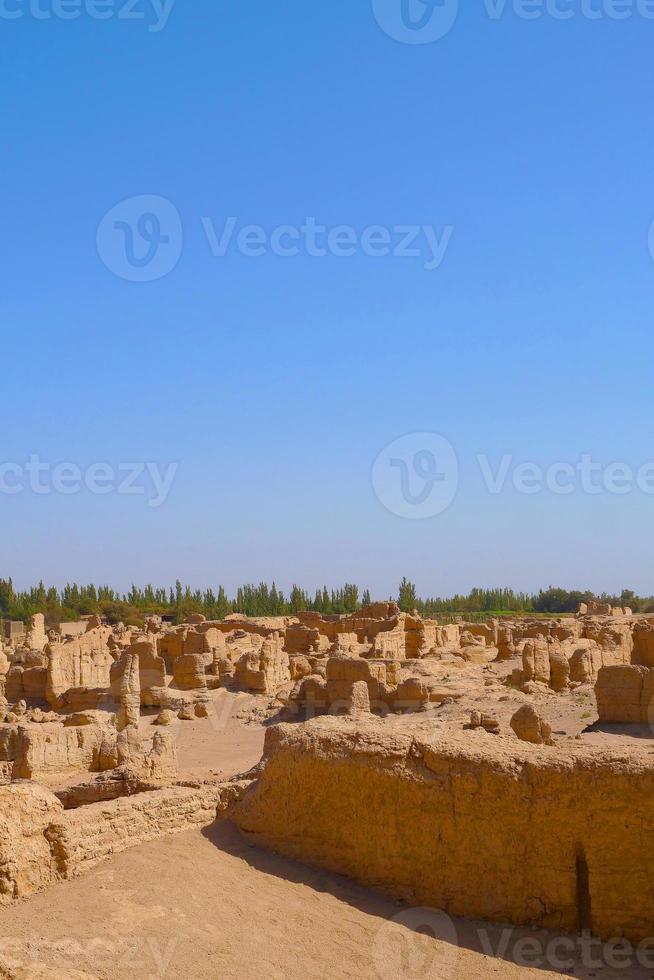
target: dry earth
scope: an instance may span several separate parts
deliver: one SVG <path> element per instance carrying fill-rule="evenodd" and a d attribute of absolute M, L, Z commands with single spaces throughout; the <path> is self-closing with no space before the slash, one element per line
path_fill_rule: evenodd
<path fill-rule="evenodd" d="M 491 926 L 485 923 L 454 919 L 458 945 L 421 937 L 401 925 L 388 933 L 387 920 L 402 913 L 404 907 L 359 887 L 343 877 L 308 868 L 246 844 L 235 829 L 221 824 L 203 832 L 192 831 L 137 847 L 112 858 L 84 878 L 58 884 L 46 892 L 2 912 L 0 930 L 3 958 L 15 964 L 72 977 L 75 969 L 102 980 L 187 977 L 202 980 L 222 978 L 352 978 L 426 980 L 515 980 L 560 977 L 562 973 L 516 965 L 484 955 L 482 940 L 497 951 L 509 935 L 509 951 L 524 937 L 534 937 L 545 946 L 553 934 Z M 577 969 L 570 976 L 611 980 L 651 977 L 654 971 Z"/>
<path fill-rule="evenodd" d="M 213 692 L 208 718 L 189 723 L 183 721 L 176 723 L 174 730 L 176 740 L 180 775 L 186 777 L 200 776 L 210 772 L 228 776 L 247 771 L 260 760 L 264 743 L 265 728 L 258 724 L 257 714 L 261 711 L 259 700 L 246 694 L 233 694 L 223 691 Z M 145 715 L 141 720 L 140 728 L 144 735 L 151 734 L 153 717 Z"/>
<path fill-rule="evenodd" d="M 9 829 L 0 846 L 0 914 L 0 980 L 257 977 L 362 977 L 374 980 L 443 980 L 570 976 L 589 978 L 654 980 L 654 964 L 625 966 L 618 947 L 592 947 L 572 936 L 448 916 L 403 905 L 338 874 L 308 866 L 253 845 L 228 821 L 210 823 L 219 797 L 211 793 L 260 762 L 266 734 L 281 720 L 289 733 L 311 730 L 303 725 L 317 691 L 321 711 L 346 713 L 345 727 L 371 733 L 371 745 L 414 736 L 418 746 L 443 739 L 478 754 L 479 768 L 497 756 L 526 761 L 535 779 L 552 752 L 562 760 L 588 750 L 618 749 L 628 770 L 634 760 L 654 781 L 652 725 L 598 720 L 597 678 L 604 671 L 608 715 L 648 717 L 643 693 L 654 665 L 654 629 L 621 614 L 611 619 L 438 627 L 382 603 L 356 616 L 207 624 L 198 620 L 175 629 L 149 623 L 144 633 L 90 623 L 80 639 L 46 638 L 38 616 L 24 641 L 6 644 L 0 663 L 0 682 L 5 693 L 2 760 L 7 819 L 24 783 L 78 796 L 54 822 Z M 316 799 L 297 786 L 276 812 L 278 850 L 312 861 L 311 841 L 321 821 L 334 826 L 331 803 L 318 815 Z M 387 826 L 397 824 L 401 851 L 422 815 L 400 810 L 400 785 L 391 785 L 370 849 L 378 852 L 388 844 Z M 512 729 L 512 718 L 526 705 L 552 730 L 544 745 L 526 747 Z M 317 727 L 315 738 L 338 806 L 347 798 L 347 766 L 338 761 Z M 463 875 L 478 849 L 502 847 L 497 811 L 483 813 L 488 839 L 462 839 Z M 44 854 L 44 836 L 54 848 L 55 864 L 41 879 L 32 866 L 32 838 Z M 308 815 L 299 850 L 284 835 L 298 807 Z M 357 818 L 363 838 L 374 826 L 370 808 Z M 423 877 L 431 835 L 418 855 L 416 879 Z M 650 847 L 646 796 L 642 821 L 644 848 Z M 563 840 L 570 827 L 551 823 L 546 832 Z M 619 912 L 624 895 L 639 895 L 633 883 L 613 903 Z M 537 837 L 527 842 L 537 856 L 546 850 Z M 417 783 L 421 777 L 405 766 L 402 777 Z M 502 852 L 500 860 L 511 867 L 515 854 Z M 157 806 L 167 809 L 167 824 L 158 817 Z M 381 772 L 392 765 L 380 752 Z M 470 916 L 488 913 L 463 906 Z M 76 860 L 86 847 L 90 860 Z"/>

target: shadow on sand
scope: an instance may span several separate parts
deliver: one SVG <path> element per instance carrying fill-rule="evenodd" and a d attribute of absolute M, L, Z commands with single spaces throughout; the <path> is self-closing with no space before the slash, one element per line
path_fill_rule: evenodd
<path fill-rule="evenodd" d="M 587 935 L 583 936 L 447 916 L 436 912 L 434 916 L 412 914 L 410 905 L 364 888 L 345 876 L 306 865 L 250 843 L 234 824 L 226 820 L 219 820 L 202 830 L 202 834 L 217 848 L 244 861 L 257 871 L 308 887 L 317 892 L 327 893 L 381 922 L 371 928 L 378 932 L 392 919 L 399 920 L 399 927 L 384 940 L 398 943 L 404 931 L 408 952 L 404 959 L 407 969 L 398 974 L 398 980 L 458 980 L 469 976 L 462 964 L 457 964 L 458 952 L 464 950 L 478 954 L 479 977 L 501 976 L 501 962 L 511 963 L 524 970 L 544 971 L 552 975 L 575 977 L 581 980 L 619 980 L 654 980 L 654 943 L 643 951 L 627 946 L 627 951 L 621 951 L 616 945 L 620 940 L 604 943 Z M 416 931 L 440 941 L 441 954 L 423 969 L 410 945 Z M 382 968 L 380 978 L 384 980 L 390 975 Z"/>
<path fill-rule="evenodd" d="M 633 739 L 637 740 L 646 739 L 651 742 L 653 735 L 653 725 L 643 724 L 603 722 L 598 720 L 598 721 L 590 725 L 583 729 L 582 735 L 595 734 L 600 734 L 612 737 L 616 737 L 620 739 L 619 745 L 623 746 L 626 740 Z M 611 747 L 611 743 L 609 740 L 606 747 Z"/>

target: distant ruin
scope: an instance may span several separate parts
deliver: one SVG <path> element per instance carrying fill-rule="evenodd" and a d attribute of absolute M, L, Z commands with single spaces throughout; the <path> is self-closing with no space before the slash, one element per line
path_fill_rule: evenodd
<path fill-rule="evenodd" d="M 233 820 L 252 839 L 298 859 L 339 871 L 396 896 L 464 915 L 548 928 L 592 928 L 597 935 L 643 938 L 653 915 L 647 858 L 649 790 L 654 770 L 646 745 L 654 712 L 654 619 L 598 606 L 570 617 L 508 617 L 452 624 L 401 612 L 395 602 L 373 603 L 352 614 L 249 618 L 240 615 L 209 621 L 197 613 L 177 627 L 153 616 L 136 628 L 88 617 L 80 628 L 46 632 L 43 615 L 33 616 L 26 628 L 6 631 L 0 654 L 0 802 L 7 828 L 0 842 L 0 902 L 6 903 L 81 872 L 118 848 L 221 818 Z M 209 725 L 220 706 L 264 727 L 266 738 L 262 762 L 250 772 L 221 775 L 208 770 L 191 779 L 180 770 L 177 725 Z M 610 746 L 602 742 L 602 725 L 618 726 Z M 479 847 L 492 814 L 492 847 Z"/>

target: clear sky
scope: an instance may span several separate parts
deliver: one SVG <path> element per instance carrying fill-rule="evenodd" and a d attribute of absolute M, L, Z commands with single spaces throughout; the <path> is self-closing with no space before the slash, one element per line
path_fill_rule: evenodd
<path fill-rule="evenodd" d="M 550 585 L 652 593 L 652 473 L 623 494 L 605 489 L 606 466 L 625 462 L 635 471 L 654 459 L 652 408 L 654 264 L 647 242 L 654 211 L 652 112 L 654 25 L 645 5 L 619 1 L 633 16 L 619 21 L 607 0 L 568 0 L 530 20 L 518 5 L 466 1 L 441 39 L 422 36 L 457 11 L 412 0 L 402 12 L 402 0 L 177 1 L 167 12 L 147 1 L 105 0 L 1 0 L 0 18 L 3 205 L 1 320 L 3 331 L 0 572 L 22 586 L 37 580 L 167 584 L 178 576 L 196 587 L 264 580 L 314 587 L 352 581 L 386 596 L 406 574 L 426 596 L 497 584 L 529 589 Z M 524 492 L 520 463 L 577 465 L 584 455 L 603 467 L 595 494 L 563 470 L 555 478 L 572 492 Z M 142 474 L 142 494 L 119 492 L 108 467 L 149 463 L 176 475 L 162 502 Z M 60 463 L 71 463 L 86 479 L 93 464 L 105 464 L 103 488 L 62 494 Z M 434 459 L 450 506 L 420 518 Z M 439 433 L 452 447 L 459 478 L 430 448 L 430 435 Z M 505 485 L 491 494 L 477 456 L 494 472 L 510 456 Z M 401 255 L 399 226 L 412 228 L 414 255 Z M 219 241 L 230 216 L 235 230 L 222 256 Z M 24 467 L 34 458 L 47 467 L 35 482 Z M 329 230 L 311 242 L 306 219 Z"/>

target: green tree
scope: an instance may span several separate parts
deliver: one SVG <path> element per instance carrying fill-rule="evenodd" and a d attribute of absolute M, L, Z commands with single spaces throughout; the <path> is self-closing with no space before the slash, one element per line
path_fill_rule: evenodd
<path fill-rule="evenodd" d="M 411 583 L 404 577 L 399 587 L 398 604 L 402 612 L 409 613 L 413 611 L 416 607 L 417 601 L 415 584 Z"/>

